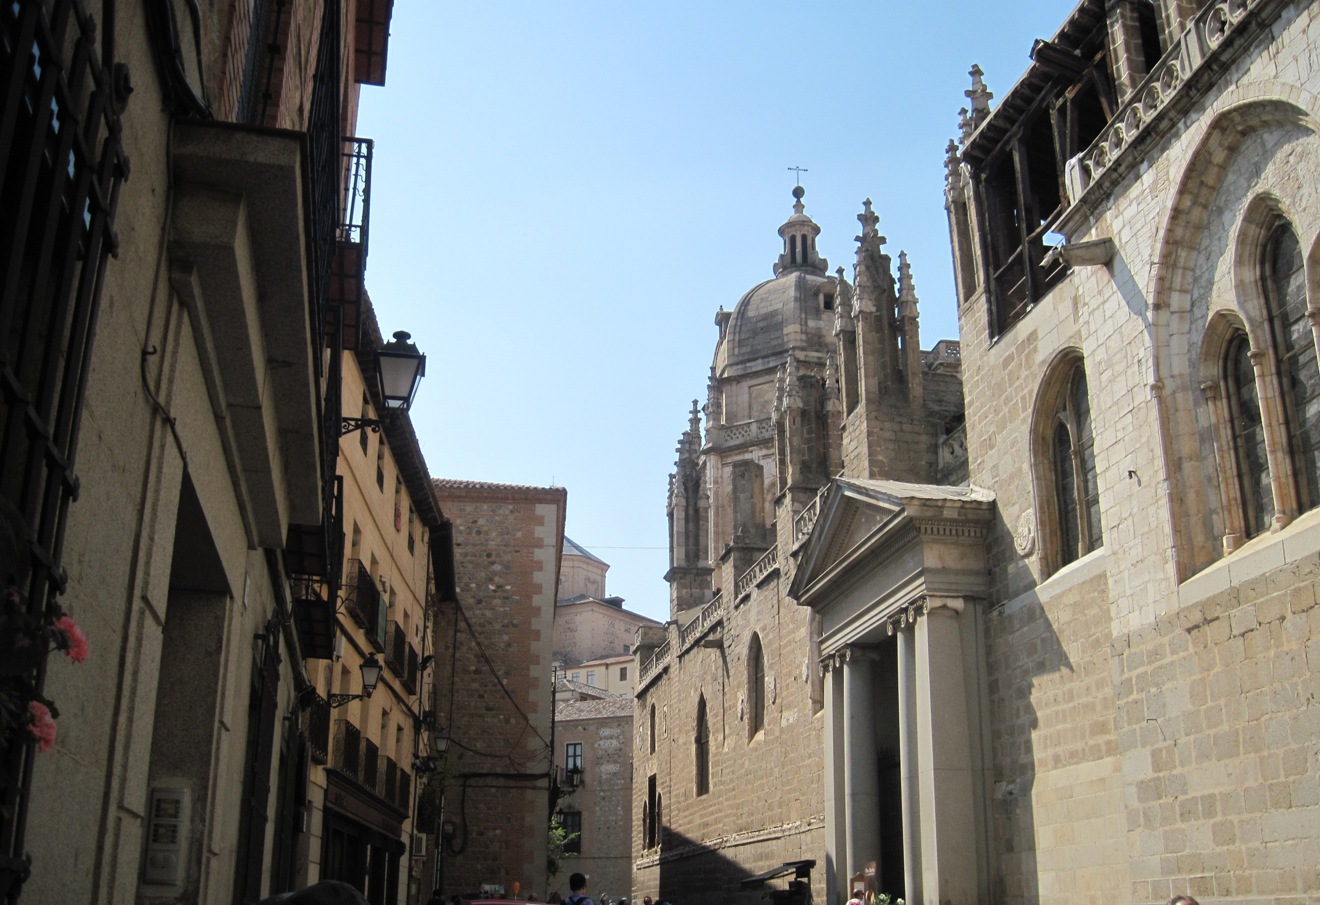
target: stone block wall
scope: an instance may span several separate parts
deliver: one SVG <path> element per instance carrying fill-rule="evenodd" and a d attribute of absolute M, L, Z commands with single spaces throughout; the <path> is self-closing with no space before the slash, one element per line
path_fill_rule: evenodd
<path fill-rule="evenodd" d="M 781 593 L 788 580 L 775 569 L 741 601 L 730 601 L 724 619 L 706 636 L 710 645 L 699 643 L 680 654 L 678 624 L 668 626 L 673 658 L 665 675 L 637 693 L 633 811 L 634 893 L 679 902 L 717 897 L 724 901 L 760 902 L 761 892 L 741 892 L 738 881 L 791 860 L 821 857 L 824 847 L 822 715 L 811 702 L 811 663 L 807 663 L 809 613 Z M 748 654 L 753 631 L 760 635 L 765 665 L 765 727 L 749 739 L 747 706 Z M 699 695 L 705 695 L 710 729 L 710 792 L 696 796 L 695 723 Z M 641 818 L 647 798 L 647 778 L 654 773 L 661 781 L 663 831 L 658 847 L 646 847 Z M 656 706 L 656 751 L 651 754 L 648 724 L 650 707 Z M 823 862 L 813 876 L 813 895 L 824 896 Z"/>
<path fill-rule="evenodd" d="M 1320 608 L 1317 604 L 1320 553 L 1311 553 L 1217 589 L 1231 567 L 1222 565 L 1182 589 L 1179 607 L 1154 623 L 1114 642 L 1118 734 L 1124 771 L 1133 901 L 1158 900 L 1187 889 L 1196 896 L 1244 901 L 1309 901 L 1320 887 Z"/>
<path fill-rule="evenodd" d="M 991 610 L 986 621 L 991 767 L 997 890 L 1003 902 L 1107 903 L 1116 879 L 1127 874 L 1127 848 L 1110 647 L 1107 608 L 1094 605 L 1109 593 L 1102 552 L 1074 565 L 1038 591 Z"/>
<path fill-rule="evenodd" d="M 1239 903 L 1312 901 L 1319 886 L 1320 787 L 1315 779 L 1320 762 L 1315 598 L 1320 566 L 1320 514 L 1313 510 L 1234 549 L 1224 549 L 1217 453 L 1206 420 L 1205 386 L 1218 380 L 1208 325 L 1217 317 L 1242 323 L 1257 357 L 1269 355 L 1270 328 L 1253 296 L 1260 274 L 1248 240 L 1261 207 L 1289 219 L 1310 259 L 1317 247 L 1320 92 L 1312 49 L 1320 42 L 1320 12 L 1313 3 L 1243 3 L 1231 53 L 1189 89 L 1177 120 L 1155 129 L 1108 173 L 1103 196 L 1093 191 L 1064 220 L 1069 242 L 1112 239 L 1112 260 L 1077 266 L 1016 323 L 992 338 L 983 290 L 961 299 L 960 319 L 971 482 L 994 490 L 999 514 L 987 546 L 993 580 L 986 621 L 994 830 L 999 891 L 1005 902 L 1160 902 L 1177 893 Z M 1060 364 L 1081 357 L 1087 375 L 1103 537 L 1102 548 L 1068 565 L 1058 564 L 1059 539 L 1043 514 L 1058 503 L 1033 442 L 1052 415 L 1043 403 Z"/>

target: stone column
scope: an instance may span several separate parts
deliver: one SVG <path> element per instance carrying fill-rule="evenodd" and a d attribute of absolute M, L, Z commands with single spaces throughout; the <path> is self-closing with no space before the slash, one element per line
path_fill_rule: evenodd
<path fill-rule="evenodd" d="M 915 623 L 916 701 L 918 738 L 919 804 L 921 819 L 921 872 L 924 901 L 961 903 L 979 901 L 977 818 L 974 796 L 973 742 L 968 719 L 969 694 L 973 693 L 966 680 L 961 631 L 962 600 L 957 598 L 929 598 L 924 605 L 925 615 Z"/>
<path fill-rule="evenodd" d="M 846 652 L 843 673 L 846 771 L 845 778 L 845 827 L 847 851 L 846 865 L 848 876 L 860 873 L 868 862 L 875 861 L 878 867 L 880 846 L 878 753 L 876 745 L 873 656 L 866 649 L 851 647 Z"/>
<path fill-rule="evenodd" d="M 914 627 L 904 619 L 902 625 L 896 629 L 898 682 L 899 731 L 900 743 L 900 772 L 905 885 L 904 898 L 908 903 L 922 902 L 920 793 L 918 763 L 917 671 Z"/>
<path fill-rule="evenodd" d="M 824 668 L 824 764 L 826 847 L 825 879 L 826 887 L 826 905 L 840 905 L 845 901 L 848 888 L 847 859 L 847 842 L 844 822 L 847 811 L 844 798 L 845 756 L 844 695 L 843 672 L 840 661 L 828 659 Z"/>

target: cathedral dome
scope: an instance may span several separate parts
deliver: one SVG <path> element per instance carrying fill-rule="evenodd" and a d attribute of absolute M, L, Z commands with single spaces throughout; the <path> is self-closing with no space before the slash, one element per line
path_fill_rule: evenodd
<path fill-rule="evenodd" d="M 791 348 L 806 362 L 817 358 L 821 363 L 833 346 L 834 303 L 838 281 L 827 273 L 827 261 L 817 253 L 815 240 L 821 230 L 804 212 L 802 201 L 803 189 L 799 186 L 794 189 L 794 212 L 778 231 L 784 242 L 783 251 L 774 265 L 775 277 L 754 287 L 743 296 L 732 312 L 720 312 L 721 337 L 714 360 L 716 373 L 724 378 L 780 366 Z"/>

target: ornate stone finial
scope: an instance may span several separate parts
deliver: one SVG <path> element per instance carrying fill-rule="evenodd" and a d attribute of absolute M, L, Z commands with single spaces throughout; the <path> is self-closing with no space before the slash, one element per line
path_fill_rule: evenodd
<path fill-rule="evenodd" d="M 983 80 L 984 72 L 977 64 L 973 64 L 969 71 L 972 81 L 972 88 L 964 92 L 971 102 L 973 128 L 979 127 L 990 114 L 990 99 L 995 96 L 988 89 Z"/>
<path fill-rule="evenodd" d="M 962 180 L 961 161 L 958 143 L 951 138 L 946 148 L 946 158 L 945 162 L 946 174 L 946 191 L 954 191 L 962 187 Z"/>
<path fill-rule="evenodd" d="M 913 318 L 918 318 L 918 302 L 912 278 L 910 264 L 905 251 L 900 251 L 899 262 L 899 291 L 898 298 L 900 309 L 900 317 Z"/>
<path fill-rule="evenodd" d="M 975 124 L 967 107 L 962 107 L 959 111 L 959 144 L 965 146 L 967 142 L 971 137 L 975 128 Z"/>
<path fill-rule="evenodd" d="M 805 189 L 799 184 L 792 189 L 792 194 L 795 199 L 793 210 L 795 214 L 804 214 L 804 205 L 802 199 L 805 193 Z"/>
<path fill-rule="evenodd" d="M 790 348 L 784 371 L 784 385 L 783 404 L 785 408 L 802 408 L 803 402 L 799 380 L 798 367 L 795 350 Z"/>
<path fill-rule="evenodd" d="M 871 199 L 867 198 L 864 202 L 864 211 L 856 217 L 863 226 L 862 235 L 855 237 L 855 241 L 859 242 L 863 248 L 877 248 L 887 242 L 887 238 L 879 234 L 878 230 L 879 216 L 873 212 Z"/>
<path fill-rule="evenodd" d="M 833 352 L 827 354 L 824 378 L 824 391 L 827 402 L 838 399 L 839 393 L 835 359 Z"/>
<path fill-rule="evenodd" d="M 700 436 L 700 414 L 699 401 L 695 398 L 692 402 L 692 407 L 689 420 L 689 429 L 694 437 Z"/>
<path fill-rule="evenodd" d="M 784 404 L 785 383 L 784 366 L 781 365 L 776 371 L 775 390 L 772 412 L 773 419 L 777 421 L 782 415 Z"/>
<path fill-rule="evenodd" d="M 708 396 L 705 411 L 708 429 L 711 424 L 722 422 L 722 401 L 719 383 L 715 367 L 711 366 L 708 381 Z"/>

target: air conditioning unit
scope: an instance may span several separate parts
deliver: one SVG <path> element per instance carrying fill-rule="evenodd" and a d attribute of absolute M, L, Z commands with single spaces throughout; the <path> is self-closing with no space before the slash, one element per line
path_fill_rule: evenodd
<path fill-rule="evenodd" d="M 425 834 L 419 833 L 413 833 L 411 840 L 411 856 L 417 858 L 425 858 L 427 851 L 427 838 Z"/>

